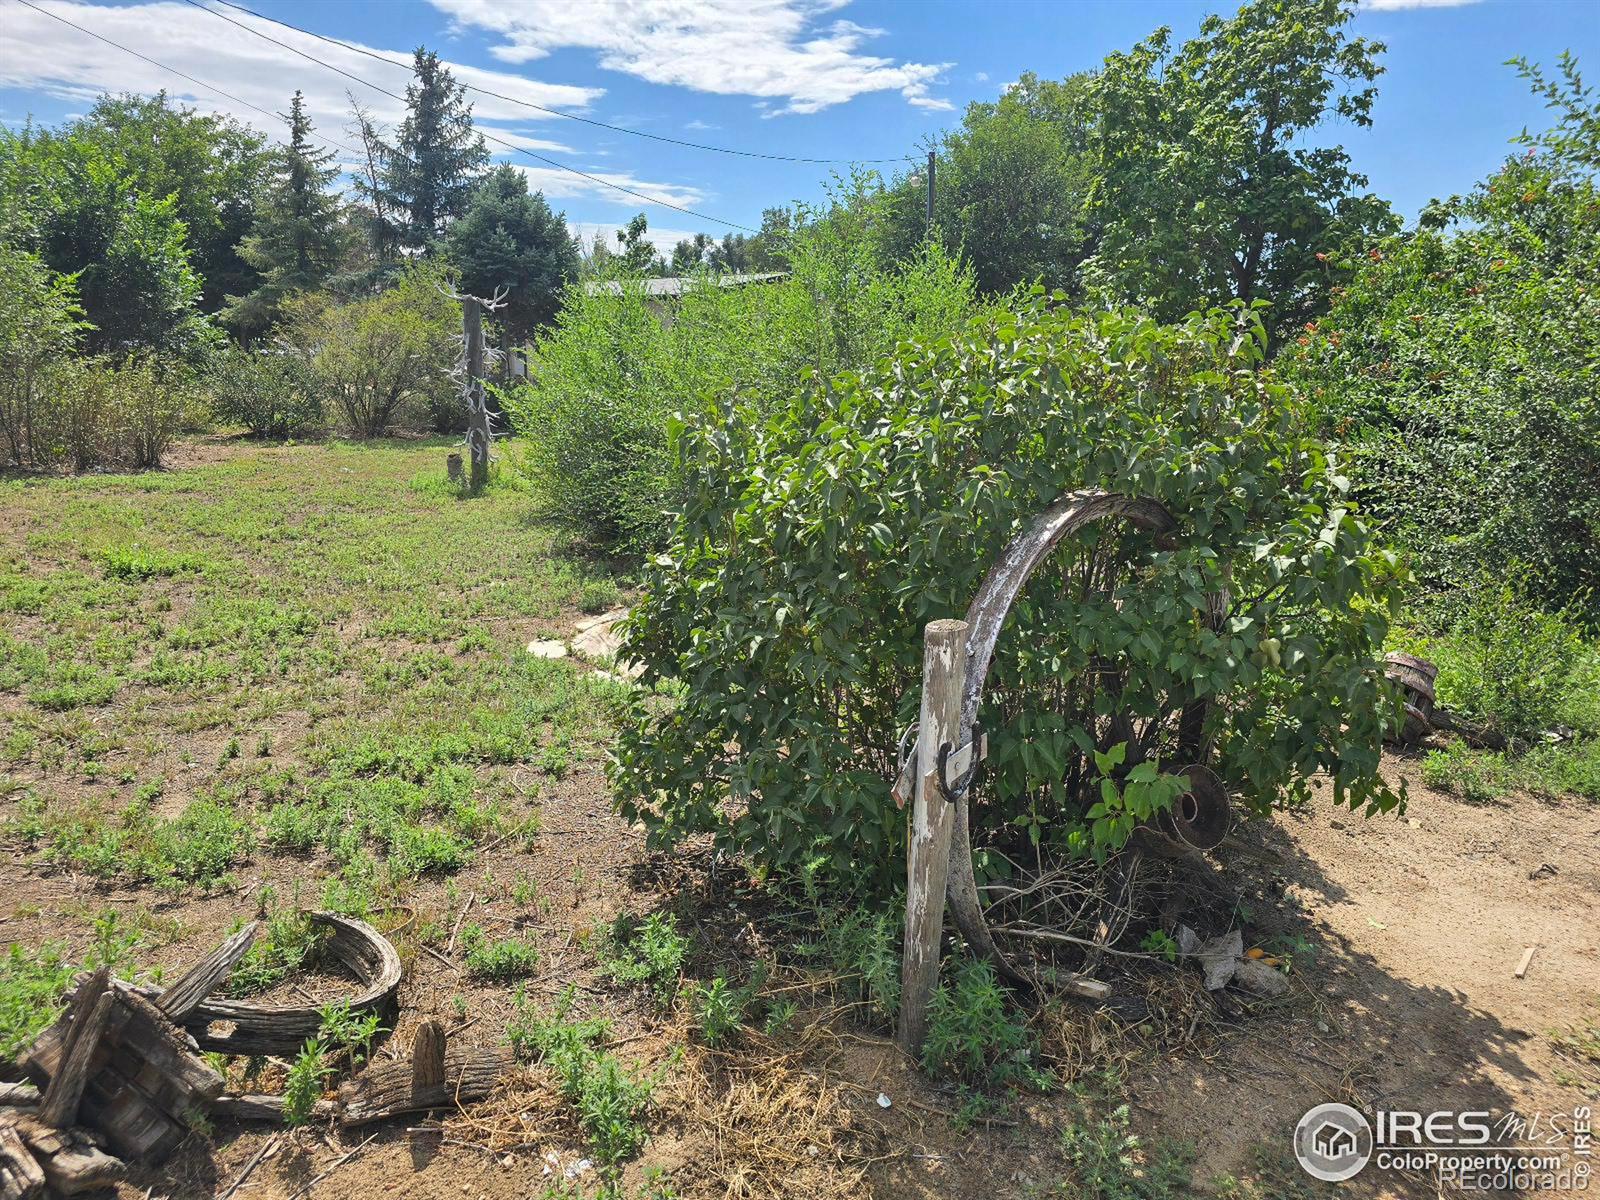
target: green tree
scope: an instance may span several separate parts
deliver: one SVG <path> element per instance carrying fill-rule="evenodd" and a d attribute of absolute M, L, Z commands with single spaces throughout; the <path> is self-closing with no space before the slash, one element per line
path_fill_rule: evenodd
<path fill-rule="evenodd" d="M 949 252 L 966 256 L 983 291 L 997 293 L 1024 282 L 1042 281 L 1048 287 L 1078 291 L 1078 267 L 1092 249 L 1088 204 L 1093 178 L 1088 151 L 1091 111 L 1086 99 L 1090 76 L 1076 75 L 1055 83 L 1026 72 L 997 102 L 969 104 L 960 128 L 945 132 L 937 148 L 934 230 Z M 909 254 L 926 235 L 926 177 L 915 171 L 895 180 L 886 235 L 895 254 Z"/>
<path fill-rule="evenodd" d="M 1386 203 L 1364 191 L 1368 180 L 1353 170 L 1342 147 L 1315 145 L 1314 132 L 1331 117 L 1369 126 L 1382 44 L 1347 36 L 1344 28 L 1355 13 L 1354 0 L 1254 0 L 1232 17 L 1209 16 L 1195 37 L 1173 52 L 1167 28 L 1126 52 L 1112 54 L 1084 89 L 1092 114 L 1089 142 L 1095 175 L 1087 219 L 1097 226 L 1097 245 L 1085 272 L 1089 284 L 1114 301 L 1141 303 L 1165 320 L 1228 299 L 1271 301 L 1271 324 L 1278 337 L 1326 308 L 1326 283 L 1317 256 L 1399 228 Z"/>
<path fill-rule="evenodd" d="M 464 215 L 474 186 L 490 158 L 482 136 L 472 125 L 472 106 L 466 99 L 466 91 L 435 53 L 420 47 L 414 53 L 414 82 L 407 87 L 407 114 L 399 130 L 395 146 L 385 156 L 382 190 L 389 209 L 405 214 L 401 240 L 405 246 L 425 251 L 432 247 L 453 221 Z"/>
<path fill-rule="evenodd" d="M 459 286 L 466 293 L 487 298 L 500 289 L 506 289 L 505 306 L 496 313 L 518 338 L 526 338 L 538 326 L 551 320 L 559 308 L 562 287 L 579 273 L 579 248 L 567 227 L 564 214 L 553 212 L 540 192 L 529 193 L 525 173 L 503 163 L 481 181 L 464 216 L 451 229 L 447 239 L 450 260 L 460 271 Z"/>
<path fill-rule="evenodd" d="M 343 247 L 339 199 L 328 190 L 339 173 L 331 151 L 317 150 L 311 141 L 312 123 L 305 111 L 302 94 L 297 89 L 290 103 L 290 142 L 282 150 L 277 174 L 260 205 L 256 224 L 239 246 L 240 256 L 260 273 L 260 285 L 246 296 L 231 297 L 225 320 L 247 338 L 272 326 L 280 304 L 287 295 L 320 287 L 338 264 Z"/>
<path fill-rule="evenodd" d="M 38 465 L 42 450 L 36 440 L 35 418 L 53 367 L 74 351 L 84 328 L 74 277 L 55 273 L 35 255 L 0 242 L 0 425 L 12 463 Z"/>
<path fill-rule="evenodd" d="M 739 274 L 765 273 L 783 270 L 785 266 L 784 252 L 792 231 L 793 215 L 789 209 L 776 207 L 764 210 L 761 228 L 755 235 L 728 232 L 711 253 L 711 264 L 719 272 Z"/>
<path fill-rule="evenodd" d="M 1441 593 L 1469 591 L 1520 563 L 1530 591 L 1554 609 L 1572 604 L 1600 626 L 1600 303 L 1600 194 L 1594 176 L 1597 103 L 1577 86 L 1575 62 L 1568 85 L 1557 89 L 1567 118 L 1469 194 L 1429 206 L 1419 230 L 1325 264 L 1339 294 L 1329 315 L 1303 329 L 1280 364 L 1314 397 L 1321 432 L 1338 442 L 1359 499 L 1412 556 L 1414 570 L 1426 589 Z"/>
<path fill-rule="evenodd" d="M 617 256 L 621 270 L 630 275 L 660 275 L 665 267 L 653 244 L 647 237 L 648 225 L 646 215 L 642 212 L 635 215 L 624 228 L 618 229 L 615 234 L 619 249 Z"/>
<path fill-rule="evenodd" d="M 716 243 L 710 235 L 700 231 L 691 238 L 681 239 L 674 247 L 669 266 L 670 273 L 675 276 L 687 275 L 711 262 L 716 249 Z"/>
<path fill-rule="evenodd" d="M 201 284 L 197 307 L 203 313 L 219 313 L 230 295 L 244 295 L 257 284 L 257 270 L 240 254 L 239 245 L 255 224 L 258 203 L 277 161 L 262 135 L 230 118 L 173 104 L 164 92 L 151 97 L 129 94 L 102 97 L 86 115 L 68 127 L 65 135 L 93 145 L 116 162 L 127 190 L 156 201 L 173 196 L 173 213 L 183 224 L 190 265 Z"/>
<path fill-rule="evenodd" d="M 215 341 L 215 331 L 200 313 L 201 283 L 190 264 L 186 226 L 179 216 L 176 192 L 152 196 L 139 190 L 137 172 L 130 168 L 118 145 L 84 135 L 77 126 L 61 134 L 27 128 L 17 133 L 0 130 L 0 196 L 20 210 L 7 219 L 19 248 L 35 253 L 52 271 L 76 277 L 80 302 L 91 328 L 84 341 L 87 351 L 122 353 L 144 349 L 190 357 Z"/>

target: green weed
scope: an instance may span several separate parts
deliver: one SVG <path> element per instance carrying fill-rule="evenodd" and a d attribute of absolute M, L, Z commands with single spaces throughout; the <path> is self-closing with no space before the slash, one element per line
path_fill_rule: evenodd
<path fill-rule="evenodd" d="M 967 1082 L 992 1086 L 1021 1085 L 1046 1092 L 1056 1083 L 1051 1072 L 1036 1065 L 1038 1057 L 1037 1043 L 1030 1029 L 1015 1013 L 990 963 L 965 957 L 957 962 L 936 989 L 929 1006 L 928 1029 L 923 1050 L 923 1065 L 932 1072 L 951 1075 Z"/>
<path fill-rule="evenodd" d="M 588 1148 L 601 1167 L 611 1167 L 637 1154 L 647 1135 L 642 1118 L 651 1101 L 656 1080 L 643 1079 L 625 1069 L 615 1056 L 595 1045 L 609 1030 L 603 1019 L 568 1021 L 574 997 L 570 987 L 561 997 L 553 1014 L 548 1019 L 532 1016 L 519 996 L 518 1014 L 508 1030 L 514 1046 L 551 1070 L 567 1100 L 575 1105 Z"/>
<path fill-rule="evenodd" d="M 497 940 L 489 939 L 480 926 L 468 925 L 462 931 L 465 953 L 465 962 L 468 974 L 476 978 L 502 981 L 522 978 L 535 973 L 539 960 L 538 948 L 531 940 L 516 937 Z"/>
<path fill-rule="evenodd" d="M 1193 1194 L 1190 1185 L 1193 1150 L 1188 1146 L 1166 1140 L 1147 1143 L 1131 1130 L 1130 1110 L 1127 1104 L 1120 1104 L 1103 1117 L 1085 1115 L 1062 1131 L 1061 1147 L 1071 1166 L 1070 1182 L 1061 1185 L 1062 1195 L 1095 1197 L 1099 1200 L 1183 1200 Z"/>
<path fill-rule="evenodd" d="M 602 968 L 618 983 L 645 987 L 660 1006 L 668 1006 L 677 992 L 689 943 L 678 931 L 676 918 L 669 914 L 653 913 L 640 920 L 626 913 L 618 917 L 605 937 L 599 950 Z"/>
<path fill-rule="evenodd" d="M 620 590 L 614 581 L 607 579 L 589 580 L 582 586 L 579 597 L 579 607 L 585 614 L 596 615 L 618 606 L 621 596 Z"/>

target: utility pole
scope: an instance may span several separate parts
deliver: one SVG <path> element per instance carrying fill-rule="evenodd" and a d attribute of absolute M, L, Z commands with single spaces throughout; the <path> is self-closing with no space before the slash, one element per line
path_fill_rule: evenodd
<path fill-rule="evenodd" d="M 935 151 L 929 150 L 927 157 L 927 170 L 926 219 L 928 235 L 931 239 L 934 222 L 936 156 Z"/>

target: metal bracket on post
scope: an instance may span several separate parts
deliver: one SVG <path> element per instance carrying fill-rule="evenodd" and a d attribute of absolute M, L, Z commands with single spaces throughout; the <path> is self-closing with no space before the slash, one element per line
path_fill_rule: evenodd
<path fill-rule="evenodd" d="M 972 740 L 959 750 L 953 750 L 949 743 L 942 744 L 938 752 L 936 783 L 941 794 L 949 803 L 955 803 L 966 794 L 974 781 L 982 761 L 987 757 L 987 736 L 981 728 L 974 726 Z M 956 782 L 951 782 L 951 771 L 957 774 Z"/>

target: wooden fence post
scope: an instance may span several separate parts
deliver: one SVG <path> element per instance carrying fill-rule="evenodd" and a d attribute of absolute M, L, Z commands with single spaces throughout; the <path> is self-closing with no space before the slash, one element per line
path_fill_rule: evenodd
<path fill-rule="evenodd" d="M 911 834 L 908 852 L 908 882 L 902 968 L 901 1002 L 898 1035 L 901 1046 L 913 1057 L 919 1056 L 926 1029 L 929 1003 L 938 978 L 954 806 L 941 795 L 937 783 L 939 749 L 957 735 L 965 668 L 967 621 L 939 619 L 925 628 L 924 667 L 920 716 L 916 747 L 916 772 Z"/>
<path fill-rule="evenodd" d="M 487 484 L 490 441 L 484 374 L 485 349 L 481 307 L 478 301 L 465 296 L 462 300 L 465 343 L 465 363 L 468 415 L 467 441 L 470 453 L 470 469 L 469 486 L 471 493 L 477 494 Z"/>

